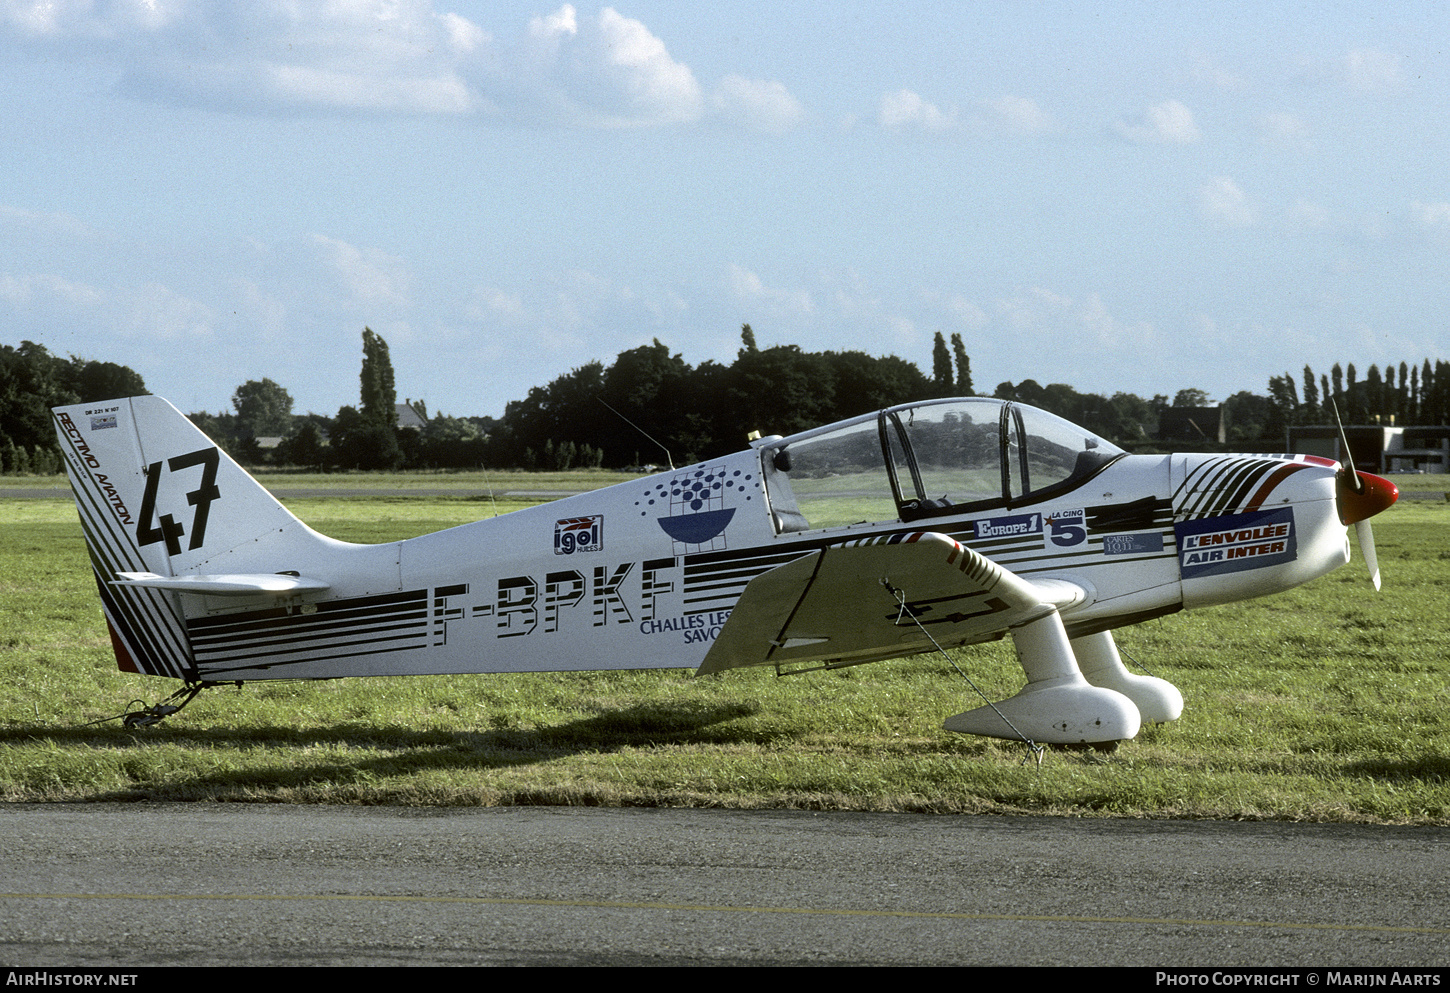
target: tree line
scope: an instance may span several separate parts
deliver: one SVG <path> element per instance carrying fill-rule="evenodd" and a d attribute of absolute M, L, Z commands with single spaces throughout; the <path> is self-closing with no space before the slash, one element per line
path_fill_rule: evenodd
<path fill-rule="evenodd" d="M 359 406 L 342 406 L 332 418 L 314 413 L 292 414 L 293 399 L 285 388 L 270 379 L 244 382 L 232 396 L 233 412 L 188 414 L 193 422 L 243 464 L 289 466 L 326 470 L 396 470 L 406 468 L 472 468 L 489 464 L 487 445 L 493 418 L 458 418 L 437 414 L 429 419 L 424 400 L 406 402 L 422 425 L 417 428 L 400 428 L 394 375 L 388 345 L 380 335 L 365 327 L 362 334 L 362 358 Z"/>
<path fill-rule="evenodd" d="M 610 366 L 592 361 L 508 404 L 491 438 L 497 464 L 539 468 L 556 468 L 559 450 L 572 444 L 606 466 L 683 465 L 739 451 L 751 430 L 783 435 L 907 400 L 972 391 L 966 350 L 959 347 L 955 371 L 950 356 L 935 363 L 935 375 L 929 379 L 914 364 L 895 356 L 874 357 L 859 351 L 808 352 L 795 345 L 758 346 L 752 328 L 746 324 L 735 361 L 727 365 L 709 360 L 693 367 L 658 340 L 621 353 Z M 548 464 L 551 450 L 556 464 Z"/>
<path fill-rule="evenodd" d="M 1363 380 L 1358 379 L 1355 365 L 1350 363 L 1342 369 L 1337 362 L 1329 373 L 1317 377 L 1307 363 L 1302 372 L 1302 394 L 1289 373 L 1269 378 L 1269 396 L 1287 425 L 1332 422 L 1337 414 L 1345 423 L 1373 423 L 1409 426 L 1450 424 L 1450 363 L 1438 359 L 1433 366 L 1428 358 L 1419 366 L 1404 362 L 1387 364 L 1382 372 L 1377 365 L 1370 365 Z"/>
<path fill-rule="evenodd" d="M 288 390 L 268 378 L 238 385 L 229 412 L 190 414 L 194 423 L 244 464 L 308 467 L 313 469 L 618 468 L 690 464 L 738 451 L 750 430 L 783 435 L 893 405 L 937 397 L 976 395 L 969 358 L 961 335 L 934 335 L 930 377 L 909 360 L 854 351 L 808 352 L 793 344 L 760 347 L 747 323 L 734 362 L 691 365 L 658 340 L 618 354 L 610 365 L 591 361 L 509 403 L 501 418 L 429 415 L 424 400 L 408 401 L 416 427 L 399 428 L 396 386 L 387 343 L 371 329 L 363 328 L 359 406 L 342 406 L 335 415 L 295 414 Z M 1266 395 L 1241 390 L 1222 403 L 1230 446 L 1282 449 L 1287 425 L 1333 422 L 1336 406 L 1344 423 L 1450 424 L 1450 363 L 1426 359 L 1420 364 L 1372 365 L 1361 380 L 1353 363 L 1317 377 L 1307 364 L 1301 376 L 1271 376 Z M 146 393 L 141 375 L 117 364 L 52 355 L 42 346 L 23 341 L 19 347 L 0 346 L 0 471 L 11 474 L 56 472 L 61 466 L 48 410 L 51 406 Z M 1165 409 L 1212 405 L 1204 390 L 1190 389 L 1146 399 L 1124 391 L 1107 396 L 1029 380 L 999 383 L 991 395 L 1043 408 L 1130 448 L 1152 451 Z"/>

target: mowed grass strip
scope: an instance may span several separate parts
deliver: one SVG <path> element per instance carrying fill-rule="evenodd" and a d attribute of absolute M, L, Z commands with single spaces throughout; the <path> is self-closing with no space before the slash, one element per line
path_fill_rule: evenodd
<path fill-rule="evenodd" d="M 168 800 L 454 805 L 642 805 L 1269 819 L 1450 824 L 1450 693 L 1445 626 L 1450 614 L 1450 504 L 1405 500 L 1374 521 L 1385 589 L 1375 595 L 1360 561 L 1298 590 L 1248 603 L 1177 615 L 1117 632 L 1119 644 L 1133 660 L 1183 689 L 1185 717 L 1170 725 L 1148 728 L 1113 753 L 1049 751 L 1039 766 L 1020 745 L 948 734 L 940 720 L 982 702 L 940 657 L 928 656 L 781 679 L 764 669 L 696 679 L 687 671 L 496 675 L 269 683 L 211 689 L 161 726 L 129 731 L 110 718 L 134 700 L 156 702 L 179 684 L 120 673 L 115 667 L 78 524 L 68 499 L 0 500 L 0 796 L 9 801 Z M 495 506 L 474 496 L 317 498 L 289 501 L 294 512 L 323 533 L 354 541 L 394 540 L 493 515 Z M 1015 692 L 1024 679 L 1007 643 L 952 653 L 980 688 L 996 700 Z M 528 502 L 495 498 L 499 513 Z M 552 486 L 520 483 L 510 490 L 549 490 Z"/>

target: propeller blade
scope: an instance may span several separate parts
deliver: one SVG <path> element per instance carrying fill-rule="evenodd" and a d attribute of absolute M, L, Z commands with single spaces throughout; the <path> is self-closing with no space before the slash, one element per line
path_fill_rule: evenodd
<path fill-rule="evenodd" d="M 1341 521 L 1346 525 L 1354 524 L 1360 548 L 1376 591 L 1381 590 L 1381 578 L 1370 519 L 1390 506 L 1398 499 L 1398 488 L 1388 480 L 1378 476 L 1356 470 L 1345 430 L 1337 408 L 1337 404 L 1333 404 L 1343 452 L 1340 469 L 1336 476 L 1336 504 Z"/>
<path fill-rule="evenodd" d="M 1381 575 L 1378 564 L 1371 524 L 1368 518 L 1354 523 L 1361 551 L 1370 573 L 1373 585 L 1376 591 L 1381 590 Z"/>
<path fill-rule="evenodd" d="M 1340 417 L 1336 402 L 1331 399 L 1331 404 L 1334 410 L 1337 427 L 1339 431 L 1343 454 L 1340 460 L 1341 464 L 1340 482 L 1345 484 L 1347 475 L 1347 484 L 1350 491 L 1357 495 L 1363 495 L 1364 487 L 1358 478 L 1358 474 L 1354 466 L 1353 456 L 1347 438 L 1347 434 Z M 1351 522 L 1346 520 L 1346 524 Z"/>

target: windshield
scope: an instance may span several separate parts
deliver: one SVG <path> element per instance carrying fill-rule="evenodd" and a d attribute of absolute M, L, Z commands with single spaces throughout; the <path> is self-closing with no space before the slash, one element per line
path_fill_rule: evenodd
<path fill-rule="evenodd" d="M 903 450 L 911 455 L 910 476 L 897 472 L 902 519 L 907 520 L 968 506 L 1013 505 L 1043 499 L 1071 486 L 1124 453 L 1116 446 L 1081 427 L 1037 408 L 988 398 L 943 401 L 893 409 L 882 413 L 904 437 Z"/>
<path fill-rule="evenodd" d="M 1017 505 L 1047 498 L 1074 485 L 1124 453 L 1118 447 L 1072 423 L 1036 408 L 989 398 L 973 398 L 929 402 L 896 408 L 796 436 L 764 449 L 765 477 L 778 531 L 916 519 L 967 509 Z"/>

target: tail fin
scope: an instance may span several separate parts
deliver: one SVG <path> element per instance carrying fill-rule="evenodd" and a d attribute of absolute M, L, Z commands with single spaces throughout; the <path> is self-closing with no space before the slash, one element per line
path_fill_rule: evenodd
<path fill-rule="evenodd" d="M 277 567 L 278 553 L 333 543 L 306 527 L 168 402 L 153 395 L 53 408 L 55 423 L 120 669 L 125 671 L 187 679 L 196 678 L 195 661 L 177 591 L 205 586 L 218 594 L 259 591 L 278 582 L 296 582 L 314 590 L 327 584 L 266 572 Z"/>

